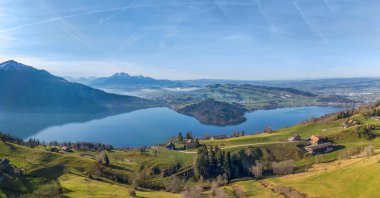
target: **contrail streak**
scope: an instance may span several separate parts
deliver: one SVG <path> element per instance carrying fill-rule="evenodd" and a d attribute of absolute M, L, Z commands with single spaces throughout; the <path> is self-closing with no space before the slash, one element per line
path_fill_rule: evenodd
<path fill-rule="evenodd" d="M 103 20 L 100 21 L 100 23 L 102 23 L 106 22 L 123 13 L 129 8 L 130 8 L 130 4 L 131 5 L 137 0 L 133 0 L 133 1 L 128 4 L 128 5 L 121 10 L 115 14 L 112 15 L 108 17 Z"/>
<path fill-rule="evenodd" d="M 315 28 L 313 26 L 307 19 L 304 14 L 302 10 L 299 6 L 297 2 L 295 1 L 297 0 L 292 0 L 293 4 L 295 7 L 298 13 L 309 28 L 310 29 L 315 33 L 323 40 L 325 40 L 324 36 L 322 35 L 320 31 L 319 31 Z"/>
<path fill-rule="evenodd" d="M 251 0 L 255 2 L 256 2 L 259 12 L 261 13 L 269 25 L 270 26 L 270 30 L 272 37 L 274 34 L 277 30 L 276 26 L 274 24 L 270 18 L 269 18 L 268 14 L 263 8 L 260 0 Z"/>
<path fill-rule="evenodd" d="M 88 15 L 99 13 L 107 12 L 118 11 L 130 8 L 140 8 L 156 6 L 164 5 L 166 4 L 147 4 L 143 5 L 133 6 L 128 6 L 112 8 L 95 10 L 88 11 L 75 14 L 68 15 L 57 17 L 52 18 L 36 22 L 11 28 L 4 29 L 0 30 L 0 33 L 8 32 L 16 30 L 22 29 L 39 25 L 56 21 L 63 19 L 73 18 L 74 17 Z M 218 6 L 219 9 L 221 9 L 219 3 L 218 3 L 214 1 L 213 3 L 192 3 L 188 5 L 210 5 L 213 4 Z M 239 3 L 226 3 L 226 5 L 239 5 L 244 6 L 242 5 L 247 5 L 249 4 Z M 189 4 L 187 3 L 180 3 L 180 5 L 187 5 Z M 222 9 L 221 11 L 225 16 L 226 14 Z"/>
<path fill-rule="evenodd" d="M 322 0 L 326 6 L 330 11 L 330 12 L 334 12 L 334 10 L 328 1 L 329 0 Z"/>
<path fill-rule="evenodd" d="M 69 35 L 70 36 L 74 39 L 87 46 L 92 49 L 96 50 L 97 49 L 82 39 L 77 36 L 71 32 L 63 28 L 62 27 L 62 31 Z"/>
<path fill-rule="evenodd" d="M 129 7 L 127 6 L 123 7 L 113 8 L 105 9 L 95 10 L 74 14 L 58 17 L 56 17 L 44 20 L 29 24 L 18 26 L 17 27 L 0 30 L 0 33 L 8 32 L 10 31 L 22 29 L 29 27 L 32 27 L 38 25 L 56 21 L 60 20 L 65 19 L 71 18 L 79 16 L 95 14 L 98 13 L 116 11 L 126 9 Z"/>

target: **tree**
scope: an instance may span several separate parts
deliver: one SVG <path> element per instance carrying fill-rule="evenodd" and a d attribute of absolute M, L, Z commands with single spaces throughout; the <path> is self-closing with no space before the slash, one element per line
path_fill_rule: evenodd
<path fill-rule="evenodd" d="M 276 162 L 272 162 L 272 168 L 274 173 L 278 175 L 284 175 L 293 173 L 295 168 L 295 165 L 293 160 L 285 160 L 287 161 Z"/>
<path fill-rule="evenodd" d="M 171 177 L 171 178 L 170 182 L 166 184 L 166 191 L 176 193 L 178 193 L 183 189 L 182 182 L 179 177 L 175 176 Z"/>
<path fill-rule="evenodd" d="M 267 126 L 266 128 L 265 126 L 264 133 L 272 133 L 273 131 L 271 127 L 270 126 Z"/>
<path fill-rule="evenodd" d="M 105 152 L 101 152 L 99 157 L 98 162 L 104 165 L 108 166 L 110 163 L 109 157 L 108 156 Z"/>
<path fill-rule="evenodd" d="M 183 142 L 183 137 L 181 132 L 180 131 L 177 137 L 177 141 L 179 142 Z"/>
<path fill-rule="evenodd" d="M 200 146 L 200 144 L 198 138 L 194 141 L 194 146 L 195 148 L 199 148 Z"/>
<path fill-rule="evenodd" d="M 256 163 L 256 165 L 253 165 L 250 169 L 252 174 L 257 178 L 261 178 L 263 174 L 263 165 L 260 163 Z"/>
<path fill-rule="evenodd" d="M 227 176 L 227 178 L 229 181 L 231 177 L 232 161 L 230 152 L 227 152 L 227 154 L 225 158 L 223 166 L 224 172 Z"/>
<path fill-rule="evenodd" d="M 187 185 L 186 185 L 183 192 L 183 196 L 186 198 L 201 198 L 202 196 L 203 187 L 200 185 L 193 186 Z"/>
<path fill-rule="evenodd" d="M 186 135 L 186 139 L 193 139 L 192 132 L 187 132 Z"/>
<path fill-rule="evenodd" d="M 232 185 L 233 193 L 235 196 L 235 197 L 240 198 L 246 198 L 246 195 L 245 197 L 243 189 L 239 186 L 234 185 L 233 187 Z"/>

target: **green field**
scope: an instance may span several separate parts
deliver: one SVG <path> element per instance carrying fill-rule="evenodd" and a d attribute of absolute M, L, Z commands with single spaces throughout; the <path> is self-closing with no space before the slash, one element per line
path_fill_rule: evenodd
<path fill-rule="evenodd" d="M 379 162 L 380 154 L 369 158 L 361 158 L 323 164 L 315 167 L 316 170 L 312 169 L 308 172 L 270 179 L 268 180 L 278 185 L 292 187 L 313 197 L 356 197 L 377 197 L 379 192 L 380 178 L 380 164 Z"/>

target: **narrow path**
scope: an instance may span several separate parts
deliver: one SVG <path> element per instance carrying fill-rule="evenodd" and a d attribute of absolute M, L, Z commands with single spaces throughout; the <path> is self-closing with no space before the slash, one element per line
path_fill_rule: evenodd
<path fill-rule="evenodd" d="M 225 146 L 220 148 L 223 149 L 227 149 L 234 148 L 243 147 L 252 146 L 259 145 L 274 144 L 279 144 L 290 143 L 288 142 L 268 142 L 264 143 L 259 143 L 245 144 L 239 145 Z M 181 150 L 183 151 L 177 151 L 179 152 L 191 154 L 195 154 L 198 152 L 194 151 L 185 151 Z"/>

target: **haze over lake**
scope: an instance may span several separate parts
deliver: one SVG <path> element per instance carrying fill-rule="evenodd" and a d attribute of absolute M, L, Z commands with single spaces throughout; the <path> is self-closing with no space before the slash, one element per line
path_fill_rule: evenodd
<path fill-rule="evenodd" d="M 319 117 L 325 114 L 335 112 L 343 108 L 340 107 L 333 107 L 325 106 L 323 107 L 309 107 L 285 108 L 270 110 L 261 110 L 252 112 L 246 114 L 247 121 L 241 124 L 234 126 L 221 127 L 206 125 L 202 124 L 194 118 L 180 114 L 168 108 L 156 108 L 144 109 L 116 115 L 67 114 L 26 112 L 22 113 L 2 110 L 0 114 L 0 130 L 25 139 L 32 138 L 36 138 L 47 142 L 54 140 L 61 142 L 75 142 L 79 141 L 96 142 L 111 144 L 117 147 L 129 147 L 144 146 L 164 143 L 171 137 L 176 135 L 180 132 L 184 133 L 191 131 L 195 137 L 203 137 L 206 133 L 210 135 L 230 135 L 234 131 L 245 131 L 246 134 L 258 133 L 268 126 L 276 129 L 293 125 L 313 117 Z"/>

